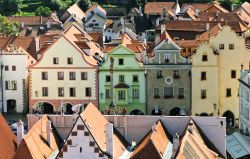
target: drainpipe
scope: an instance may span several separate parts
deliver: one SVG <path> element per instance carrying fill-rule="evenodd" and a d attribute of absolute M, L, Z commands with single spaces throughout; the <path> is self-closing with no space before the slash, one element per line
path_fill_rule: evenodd
<path fill-rule="evenodd" d="M 1 98 L 2 106 L 2 113 L 4 113 L 4 97 L 3 92 L 4 94 L 3 81 L 3 69 L 4 65 L 2 64 L 2 60 L 0 61 L 1 69 L 0 67 L 1 71 L 1 96 L 2 100 Z"/>
<path fill-rule="evenodd" d="M 114 63 L 114 59 L 111 55 L 110 57 L 110 96 L 111 94 L 110 103 L 110 107 L 114 107 L 114 103 L 113 92 L 113 75 Z"/>

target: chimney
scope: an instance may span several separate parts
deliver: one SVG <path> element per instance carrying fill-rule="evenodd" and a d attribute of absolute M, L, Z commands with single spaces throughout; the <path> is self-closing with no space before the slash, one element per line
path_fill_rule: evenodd
<path fill-rule="evenodd" d="M 173 142 L 172 153 L 172 157 L 173 159 L 179 147 L 179 137 L 177 133 L 173 136 Z"/>
<path fill-rule="evenodd" d="M 159 20 L 160 21 L 158 17 L 156 20 L 156 26 L 159 26 L 159 22 L 160 24 Z"/>
<path fill-rule="evenodd" d="M 24 136 L 24 126 L 22 121 L 20 119 L 17 123 L 17 145 L 19 145 Z"/>
<path fill-rule="evenodd" d="M 49 145 L 51 145 L 52 133 L 51 122 L 49 119 L 48 122 L 46 124 L 46 130 L 47 138 L 46 138 Z"/>
<path fill-rule="evenodd" d="M 133 24 L 136 23 L 134 21 L 134 17 L 132 16 L 130 19 Z"/>
<path fill-rule="evenodd" d="M 162 35 L 162 34 L 165 30 L 166 28 L 165 24 L 161 24 L 161 34 L 160 35 Z"/>
<path fill-rule="evenodd" d="M 165 16 L 167 13 L 167 7 L 163 7 L 163 15 Z"/>
<path fill-rule="evenodd" d="M 187 130 L 188 129 L 190 133 L 193 133 L 193 122 L 191 120 L 188 124 Z"/>
<path fill-rule="evenodd" d="M 216 17 L 220 16 L 219 15 L 219 11 L 217 9 L 216 13 Z"/>
<path fill-rule="evenodd" d="M 48 21 L 47 23 L 47 29 L 51 28 L 50 27 L 50 23 Z"/>
<path fill-rule="evenodd" d="M 35 37 L 35 43 L 36 51 L 37 53 L 40 49 L 40 37 L 36 36 L 38 37 Z"/>
<path fill-rule="evenodd" d="M 199 9 L 196 9 L 195 11 L 196 13 L 197 18 L 199 15 Z"/>
<path fill-rule="evenodd" d="M 112 156 L 113 159 L 114 156 L 114 146 L 113 131 L 113 125 L 112 123 L 108 123 L 105 125 L 106 141 L 106 152 Z"/>
<path fill-rule="evenodd" d="M 206 26 L 206 31 L 210 30 L 209 29 L 209 23 L 207 21 Z"/>
<path fill-rule="evenodd" d="M 24 28 L 24 22 L 22 22 L 21 25 L 22 28 Z"/>

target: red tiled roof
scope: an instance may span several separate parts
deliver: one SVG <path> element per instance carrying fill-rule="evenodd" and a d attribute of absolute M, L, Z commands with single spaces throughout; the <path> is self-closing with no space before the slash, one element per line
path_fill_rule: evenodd
<path fill-rule="evenodd" d="M 51 141 L 50 145 L 48 144 L 47 137 L 47 123 L 50 119 L 45 114 L 30 130 L 27 134 L 26 134 L 17 150 L 16 157 L 14 158 L 19 159 L 23 159 L 23 158 L 28 159 L 32 159 L 49 158 L 53 153 L 58 152 L 61 147 L 62 141 L 59 136 L 58 137 L 52 125 L 51 137 Z"/>
<path fill-rule="evenodd" d="M 147 14 L 162 14 L 163 12 L 163 8 L 166 7 L 167 11 L 167 12 L 171 9 L 173 9 L 176 3 L 174 2 L 147 2 L 145 5 L 144 9 L 144 13 Z"/>
<path fill-rule="evenodd" d="M 4 118 L 0 112 L 0 114 L 0 146 L 0 158 L 3 159 L 12 159 L 14 156 L 16 152 L 16 137 L 13 133 L 9 126 Z"/>
<path fill-rule="evenodd" d="M 36 59 L 36 46 L 35 42 L 34 37 L 0 37 L 0 50 L 5 50 L 11 45 L 13 45 L 17 47 L 17 48 L 21 47 L 26 51 L 34 58 Z"/>
<path fill-rule="evenodd" d="M 218 154 L 209 149 L 201 136 L 196 126 L 193 122 L 192 119 L 189 124 L 191 124 L 190 127 L 192 127 L 190 130 L 188 126 L 180 142 L 180 147 L 178 152 L 177 153 L 175 158 L 178 159 L 182 159 L 187 157 L 188 156 L 191 158 L 203 158 L 216 159 L 218 158 Z"/>
<path fill-rule="evenodd" d="M 50 19 L 51 21 L 51 17 L 34 16 L 33 16 L 14 16 L 10 17 L 7 17 L 7 19 L 11 22 L 17 22 L 21 23 L 19 24 L 24 23 L 24 25 L 39 25 L 43 24 L 44 26 Z"/>
<path fill-rule="evenodd" d="M 203 11 L 207 9 L 210 5 L 209 4 L 195 3 L 184 3 L 182 4 L 182 8 L 183 8 L 189 5 L 193 7 L 195 11 L 197 8 L 199 11 Z"/>
<path fill-rule="evenodd" d="M 219 30 L 220 32 L 222 28 L 221 28 L 220 24 L 215 25 L 213 28 L 212 28 L 198 36 L 196 39 L 196 40 L 201 41 L 206 41 L 210 39 L 210 37 L 215 37 L 219 32 Z"/>
<path fill-rule="evenodd" d="M 92 136 L 102 151 L 105 152 L 106 150 L 106 142 L 105 125 L 109 123 L 108 121 L 92 103 L 89 103 L 85 110 L 80 114 L 81 117 L 85 124 L 91 126 L 91 127 L 89 130 Z M 114 136 L 114 158 L 119 158 L 126 149 L 126 147 L 114 130 L 113 138 Z"/>
<path fill-rule="evenodd" d="M 106 10 L 104 9 L 99 5 L 97 4 L 99 3 L 93 3 L 93 5 L 87 10 L 85 14 L 86 14 L 92 11 L 97 7 L 99 10 L 105 14 L 106 14 Z"/>
<path fill-rule="evenodd" d="M 162 159 L 164 152 L 167 146 L 170 142 L 167 134 L 165 131 L 165 129 L 161 121 L 158 121 L 155 125 L 155 126 L 154 130 L 151 130 L 142 141 L 136 148 L 130 158 L 133 159 L 145 159 L 147 158 Z M 172 152 L 172 147 L 171 150 Z"/>
<path fill-rule="evenodd" d="M 87 33 L 93 38 L 93 42 L 94 42 L 100 45 L 100 47 L 103 47 L 103 34 L 100 32 L 89 32 L 91 33 Z"/>

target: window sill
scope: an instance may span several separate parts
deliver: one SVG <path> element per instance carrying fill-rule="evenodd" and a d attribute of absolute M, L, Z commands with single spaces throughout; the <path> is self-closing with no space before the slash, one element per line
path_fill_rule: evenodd
<path fill-rule="evenodd" d="M 206 99 L 206 97 L 201 97 L 202 100 Z"/>
<path fill-rule="evenodd" d="M 154 96 L 155 99 L 160 99 L 160 96 Z"/>
<path fill-rule="evenodd" d="M 169 99 L 174 98 L 174 96 L 164 96 L 165 99 Z"/>
<path fill-rule="evenodd" d="M 184 99 L 186 97 L 182 96 L 178 96 L 178 99 Z"/>

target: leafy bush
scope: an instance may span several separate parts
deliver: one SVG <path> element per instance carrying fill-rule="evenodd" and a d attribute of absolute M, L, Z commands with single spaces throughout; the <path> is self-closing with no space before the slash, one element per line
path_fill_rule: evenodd
<path fill-rule="evenodd" d="M 36 15 L 41 16 L 50 16 L 52 12 L 50 8 L 41 6 L 37 8 L 36 11 Z"/>

